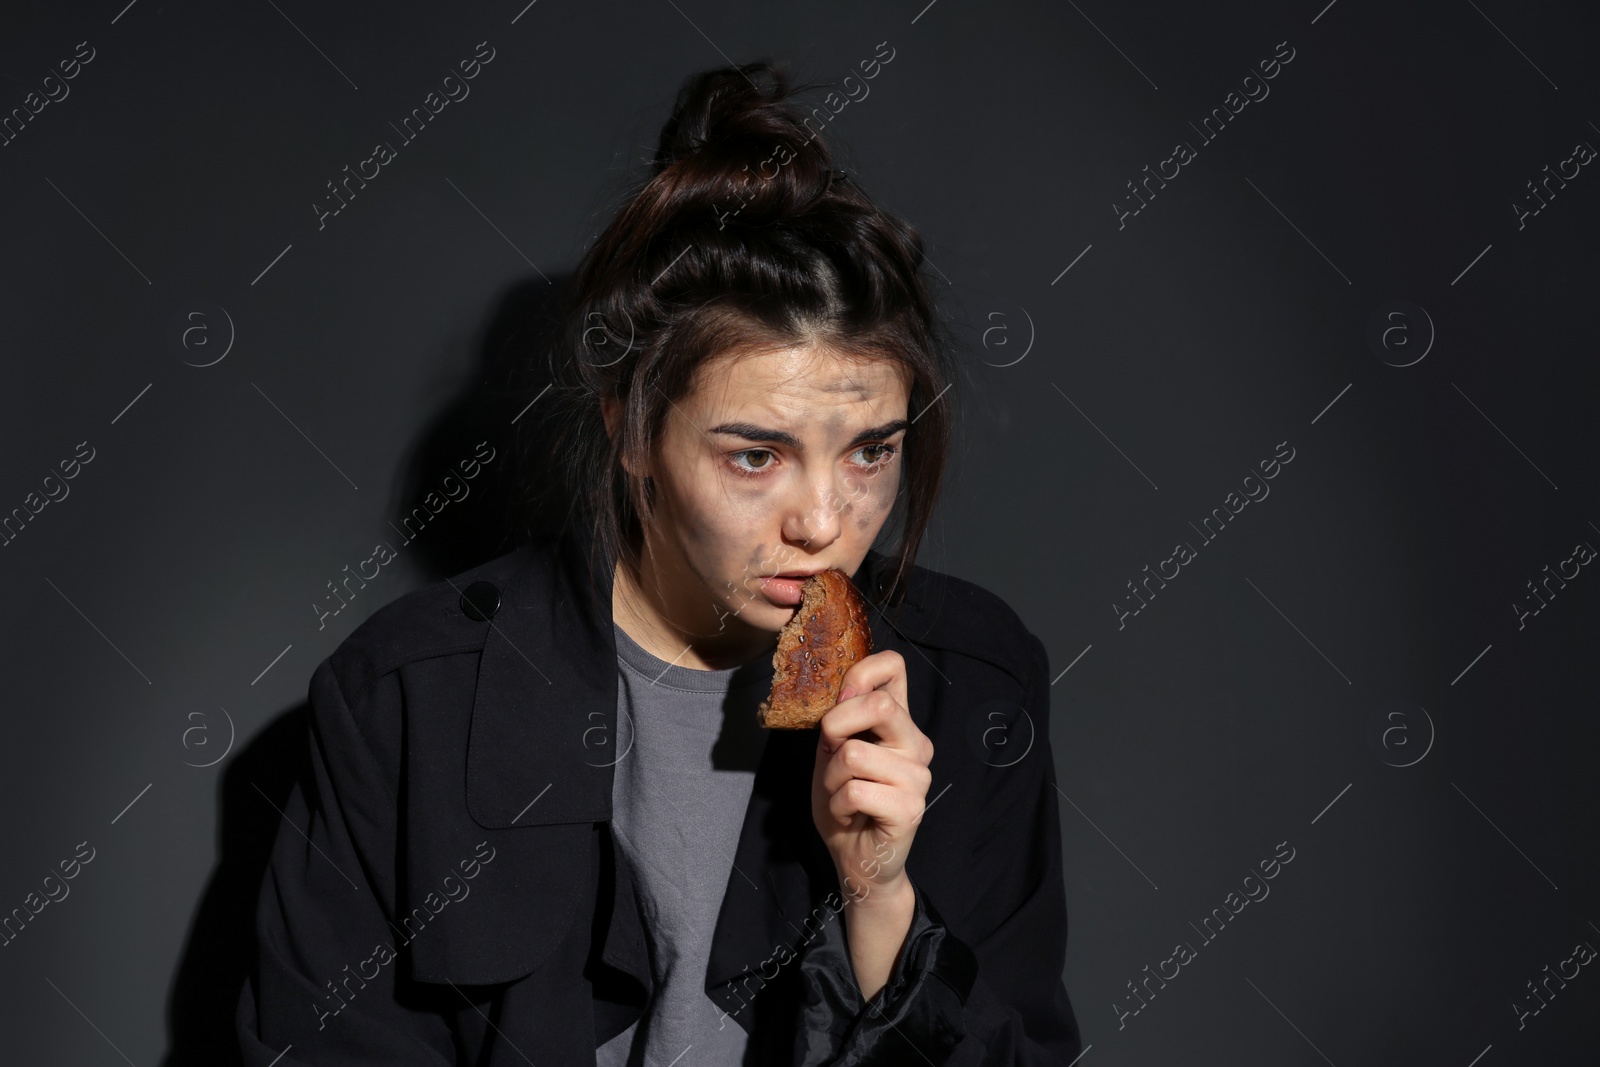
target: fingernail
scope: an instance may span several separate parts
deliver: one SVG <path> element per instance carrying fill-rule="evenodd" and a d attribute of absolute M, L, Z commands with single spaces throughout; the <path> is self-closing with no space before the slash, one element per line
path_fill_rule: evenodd
<path fill-rule="evenodd" d="M 839 699 L 842 701 L 850 698 L 857 694 L 853 686 L 845 686 L 841 691 Z"/>

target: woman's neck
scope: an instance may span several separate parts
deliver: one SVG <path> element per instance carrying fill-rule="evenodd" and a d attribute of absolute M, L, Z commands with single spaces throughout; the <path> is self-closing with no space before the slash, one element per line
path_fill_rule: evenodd
<path fill-rule="evenodd" d="M 646 573 L 638 578 L 624 560 L 617 560 L 612 591 L 612 612 L 615 623 L 641 647 L 663 661 L 698 670 L 718 670 L 740 666 L 773 649 L 777 634 L 751 628 L 733 614 L 715 610 L 715 605 L 708 602 L 706 612 L 694 613 L 692 620 L 673 616 L 665 604 L 674 592 L 649 571 L 648 556 L 644 561 Z"/>

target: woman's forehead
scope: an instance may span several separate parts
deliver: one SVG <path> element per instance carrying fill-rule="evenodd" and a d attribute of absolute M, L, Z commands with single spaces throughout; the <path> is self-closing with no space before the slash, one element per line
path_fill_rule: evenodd
<path fill-rule="evenodd" d="M 843 403 L 858 402 L 881 405 L 905 400 L 908 394 L 904 369 L 898 362 L 884 358 L 863 358 L 810 344 L 720 357 L 704 365 L 696 397 L 708 407 L 779 406 L 818 404 L 831 407 Z"/>

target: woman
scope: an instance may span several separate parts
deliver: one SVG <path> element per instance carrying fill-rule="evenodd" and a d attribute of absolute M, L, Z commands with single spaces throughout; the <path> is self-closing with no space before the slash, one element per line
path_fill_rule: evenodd
<path fill-rule="evenodd" d="M 921 242 L 838 170 L 776 69 L 755 63 L 689 79 L 661 136 L 653 174 L 585 255 L 553 369 L 564 416 L 557 449 L 561 534 L 386 605 L 342 643 L 312 676 L 312 776 L 291 794 L 259 904 L 260 969 L 240 997 L 238 1027 L 248 1064 L 702 1064 L 1069 1064 L 1082 1047 L 1063 981 L 1066 921 L 1043 646 L 997 596 L 911 564 L 934 505 L 950 431 L 952 357 L 920 272 Z M 753 710 L 771 685 L 776 634 L 794 613 L 801 577 L 832 567 L 850 575 L 868 602 L 875 650 L 848 671 L 840 700 L 815 731 L 762 731 Z M 871 548 L 894 517 L 901 529 L 892 557 Z"/>

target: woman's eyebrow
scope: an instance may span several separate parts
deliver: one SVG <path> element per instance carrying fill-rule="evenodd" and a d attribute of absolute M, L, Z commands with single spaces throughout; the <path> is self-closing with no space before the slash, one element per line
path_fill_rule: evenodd
<path fill-rule="evenodd" d="M 708 433 L 736 436 L 752 442 L 782 444 L 799 451 L 803 451 L 803 445 L 796 436 L 787 432 L 760 427 L 746 422 L 726 422 L 711 428 Z M 887 437 L 910 425 L 907 419 L 899 419 L 879 426 L 866 428 L 855 436 L 856 441 Z"/>

